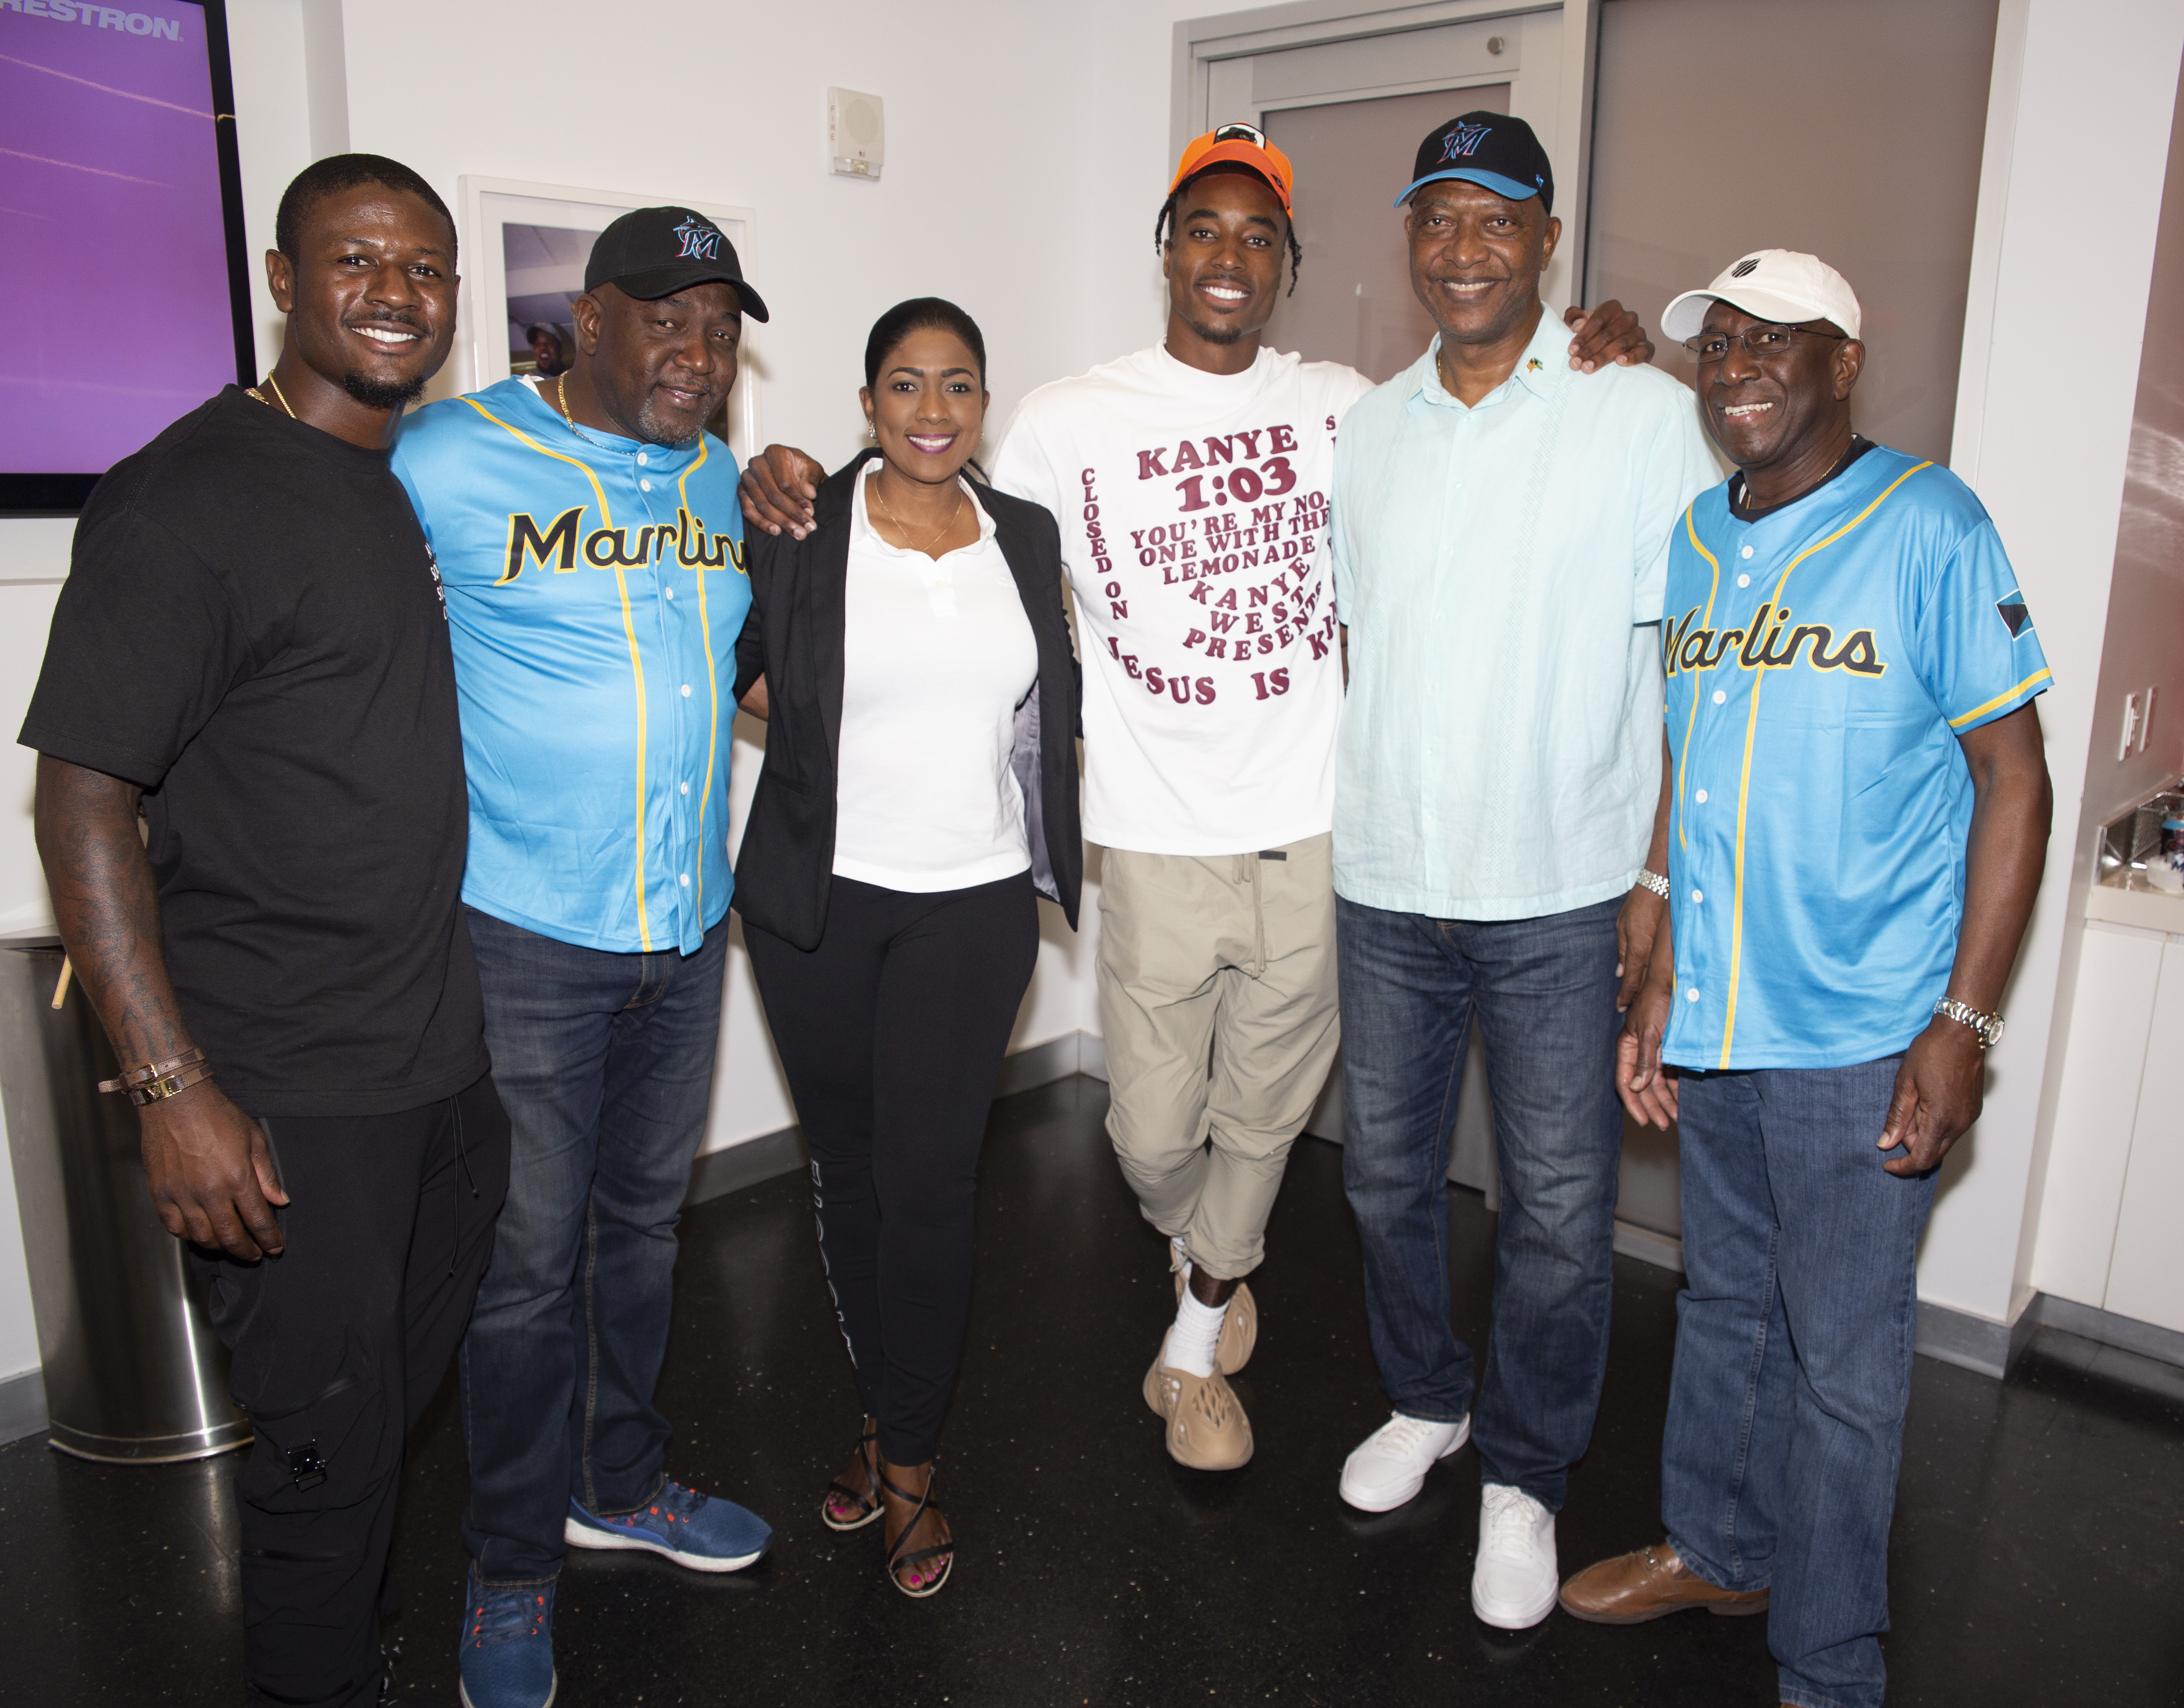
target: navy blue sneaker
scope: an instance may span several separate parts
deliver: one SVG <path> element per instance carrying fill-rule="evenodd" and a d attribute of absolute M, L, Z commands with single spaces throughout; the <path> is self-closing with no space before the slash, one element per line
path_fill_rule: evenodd
<path fill-rule="evenodd" d="M 604 1517 L 593 1515 L 572 1498 L 564 1534 L 569 1546 L 591 1549 L 638 1549 L 653 1552 L 688 1569 L 712 1572 L 731 1571 L 749 1566 L 763 1555 L 771 1540 L 771 1527 L 741 1505 L 689 1489 L 666 1480 L 651 1502 L 631 1513 Z"/>
<path fill-rule="evenodd" d="M 550 1708 L 558 1690 L 551 1633 L 554 1584 L 552 1581 L 505 1589 L 484 1589 L 473 1566 L 467 1585 L 465 1614 L 459 1655 L 461 1708 Z"/>

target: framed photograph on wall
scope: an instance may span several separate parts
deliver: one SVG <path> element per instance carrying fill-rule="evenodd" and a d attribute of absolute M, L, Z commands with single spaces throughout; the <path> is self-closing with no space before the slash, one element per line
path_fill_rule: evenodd
<path fill-rule="evenodd" d="M 734 245 L 745 273 L 755 275 L 754 213 L 749 209 L 674 198 L 463 175 L 459 180 L 462 222 L 463 324 L 466 329 L 469 389 L 480 389 L 516 373 L 551 375 L 566 370 L 574 347 L 570 305 L 582 293 L 585 264 L 595 237 L 621 214 L 640 207 L 672 205 L 689 208 L 713 220 Z M 760 327 L 746 317 L 738 380 L 720 417 L 708 423 L 743 461 L 760 446 L 757 371 L 752 358 Z"/>

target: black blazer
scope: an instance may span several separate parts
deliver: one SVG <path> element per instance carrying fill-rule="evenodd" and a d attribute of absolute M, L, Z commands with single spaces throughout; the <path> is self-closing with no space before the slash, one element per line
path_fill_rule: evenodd
<path fill-rule="evenodd" d="M 805 540 L 752 531 L 745 550 L 754 602 L 736 647 L 738 700 L 764 674 L 770 706 L 765 757 L 736 863 L 733 904 L 748 922 L 807 952 L 818 945 L 826 923 L 836 832 L 838 750 L 844 689 L 846 577 L 855 482 L 878 450 L 871 448 L 821 485 L 815 504 L 815 528 Z M 978 486 L 976 496 L 991 516 L 1036 641 L 1039 678 L 1017 713 L 1011 767 L 1023 790 L 1034 883 L 1077 926 L 1083 862 L 1075 736 L 1080 723 L 1081 674 L 1066 615 L 1057 522 L 1044 507 Z"/>

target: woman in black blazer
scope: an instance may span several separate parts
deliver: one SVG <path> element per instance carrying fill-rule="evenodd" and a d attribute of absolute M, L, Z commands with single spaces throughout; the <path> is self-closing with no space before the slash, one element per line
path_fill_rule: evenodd
<path fill-rule="evenodd" d="M 1056 901 L 1076 926 L 1082 869 L 1075 742 L 1082 685 L 1064 609 L 1057 524 L 1047 511 L 963 479 L 988 405 L 982 335 L 954 304 L 922 298 L 891 309 L 872 331 L 862 398 L 876 445 L 821 486 L 806 537 L 755 535 L 747 550 L 754 603 L 738 647 L 738 700 L 768 722 L 766 754 L 737 862 L 735 906 L 811 1158 L 822 1250 L 866 1414 L 857 1450 L 822 1508 L 826 1523 L 844 1531 L 885 1517 L 886 1571 L 905 1594 L 932 1595 L 952 1568 L 953 1538 L 931 1495 L 932 1465 L 968 1316 L 976 1163 L 995 1080 L 1037 952 L 1037 894 Z"/>

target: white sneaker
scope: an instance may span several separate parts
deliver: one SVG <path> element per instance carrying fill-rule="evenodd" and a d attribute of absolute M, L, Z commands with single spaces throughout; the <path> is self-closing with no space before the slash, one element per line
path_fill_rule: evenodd
<path fill-rule="evenodd" d="M 1458 1451 L 1469 1437 L 1469 1415 L 1457 1423 L 1439 1423 L 1412 1418 L 1398 1412 L 1351 1453 L 1345 1462 L 1340 1486 L 1341 1499 L 1351 1507 L 1371 1513 L 1386 1512 L 1412 1499 L 1421 1490 L 1427 1472 L 1435 1463 Z"/>
<path fill-rule="evenodd" d="M 1513 1486 L 1483 1484 L 1479 1538 L 1472 1588 L 1472 1602 L 1475 1616 L 1485 1623 L 1507 1630 L 1524 1630 L 1542 1621 L 1556 1605 L 1559 1585 L 1555 1536 L 1556 1516 L 1541 1504 Z"/>

